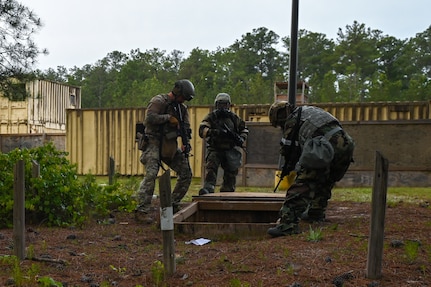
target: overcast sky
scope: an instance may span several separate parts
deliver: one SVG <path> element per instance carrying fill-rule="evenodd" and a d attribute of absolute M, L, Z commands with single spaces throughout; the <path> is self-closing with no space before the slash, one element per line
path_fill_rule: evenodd
<path fill-rule="evenodd" d="M 133 49 L 144 51 L 156 48 L 170 52 L 175 49 L 185 52 L 185 58 L 194 47 L 214 51 L 219 47 L 228 47 L 248 32 L 261 26 L 273 31 L 281 37 L 290 36 L 292 0 L 220 0 L 216 1 L 200 0 L 66 0 L 17 0 L 38 14 L 44 25 L 34 38 L 39 48 L 48 48 L 49 56 L 40 56 L 37 68 L 43 70 L 60 66 L 70 68 L 75 66 L 82 67 L 87 64 L 93 64 L 113 51 L 119 51 L 127 54 Z M 344 29 L 347 25 L 352 25 L 355 20 L 369 28 L 381 30 L 384 35 L 394 36 L 399 39 L 406 39 L 426 30 L 431 24 L 431 18 L 429 14 L 431 4 L 429 0 L 299 0 L 299 10 L 298 25 L 300 29 L 326 34 L 328 38 L 336 40 L 338 28 Z"/>

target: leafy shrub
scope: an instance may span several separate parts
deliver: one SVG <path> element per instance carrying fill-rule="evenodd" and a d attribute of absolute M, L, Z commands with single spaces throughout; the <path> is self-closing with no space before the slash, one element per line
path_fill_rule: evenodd
<path fill-rule="evenodd" d="M 0 154 L 0 210 L 0 227 L 11 227 L 13 218 L 13 202 L 14 166 L 20 160 L 24 160 L 25 170 L 25 197 L 26 221 L 30 223 L 38 223 L 43 222 L 49 226 L 80 225 L 92 215 L 105 215 L 113 209 L 131 210 L 130 195 L 120 193 L 118 184 L 104 186 L 97 184 L 95 176 L 88 175 L 81 179 L 77 176 L 77 167 L 66 159 L 67 153 L 56 149 L 52 143 L 48 143 L 41 147 L 30 149 L 16 149 L 6 154 Z M 34 161 L 40 165 L 40 177 L 32 177 L 32 168 Z"/>

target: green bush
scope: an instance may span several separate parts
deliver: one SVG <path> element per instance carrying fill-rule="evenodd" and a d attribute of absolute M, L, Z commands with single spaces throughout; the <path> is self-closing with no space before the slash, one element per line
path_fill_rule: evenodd
<path fill-rule="evenodd" d="M 105 215 L 114 209 L 120 209 L 130 211 L 131 207 L 130 195 L 122 193 L 118 184 L 104 186 L 97 183 L 94 176 L 88 175 L 81 179 L 77 175 L 76 165 L 70 163 L 66 157 L 67 153 L 56 149 L 52 143 L 48 143 L 43 146 L 32 149 L 16 149 L 6 154 L 0 154 L 0 211 L 0 227 L 11 227 L 13 218 L 13 202 L 14 166 L 19 160 L 23 160 L 25 165 L 25 197 L 26 223 L 44 223 L 50 226 L 82 225 L 89 217 L 96 215 Z M 34 161 L 40 165 L 40 176 L 32 178 L 32 168 Z"/>

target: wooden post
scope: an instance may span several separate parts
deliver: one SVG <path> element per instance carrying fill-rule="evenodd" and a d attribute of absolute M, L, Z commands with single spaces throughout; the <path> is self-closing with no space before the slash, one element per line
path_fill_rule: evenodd
<path fill-rule="evenodd" d="M 160 205 L 160 215 L 161 227 L 163 238 L 163 255 L 165 272 L 168 276 L 174 274 L 176 270 L 175 261 L 174 231 L 173 216 L 173 211 L 171 195 L 171 186 L 170 171 L 169 169 L 159 178 Z"/>
<path fill-rule="evenodd" d="M 115 169 L 115 162 L 113 158 L 111 157 L 109 157 L 109 172 L 108 170 L 109 178 L 109 185 L 112 185 L 114 183 Z"/>
<path fill-rule="evenodd" d="M 26 255 L 25 254 L 25 168 L 23 160 L 19 160 L 15 165 L 14 170 L 14 192 L 13 199 L 14 197 L 13 220 L 13 230 L 14 252 L 17 257 L 21 260 L 25 259 Z"/>
<path fill-rule="evenodd" d="M 382 276 L 381 272 L 383 252 L 384 230 L 384 226 L 386 206 L 387 191 L 388 169 L 388 160 L 383 157 L 379 152 L 376 152 L 376 158 L 374 180 L 373 184 L 371 220 L 369 242 L 368 249 L 367 272 L 367 278 L 373 279 L 377 279 Z"/>

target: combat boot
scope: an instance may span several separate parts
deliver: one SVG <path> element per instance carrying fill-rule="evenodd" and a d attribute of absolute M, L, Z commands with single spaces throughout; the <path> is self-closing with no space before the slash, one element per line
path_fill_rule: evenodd
<path fill-rule="evenodd" d="M 300 233 L 300 230 L 297 224 L 278 224 L 277 226 L 270 228 L 267 231 L 268 234 L 273 237 L 277 237 L 289 235 L 298 234 Z"/>
<path fill-rule="evenodd" d="M 210 191 L 206 188 L 201 188 L 199 191 L 199 195 L 203 195 L 213 193 L 213 190 L 212 192 Z"/>
<path fill-rule="evenodd" d="M 136 222 L 141 223 L 150 224 L 154 223 L 154 219 L 152 215 L 151 216 L 153 209 L 150 207 L 146 207 L 140 206 L 136 208 L 134 213 L 135 219 Z"/>

